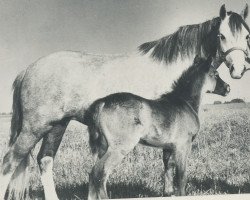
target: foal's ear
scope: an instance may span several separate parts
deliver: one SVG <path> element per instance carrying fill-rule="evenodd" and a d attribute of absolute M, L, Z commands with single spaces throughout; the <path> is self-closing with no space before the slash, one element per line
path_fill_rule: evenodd
<path fill-rule="evenodd" d="M 220 9 L 220 18 L 223 20 L 226 16 L 226 11 L 225 4 L 223 4 Z"/>
<path fill-rule="evenodd" d="M 244 20 L 247 18 L 248 14 L 248 5 L 246 2 L 245 8 L 242 10 L 241 15 Z"/>
<path fill-rule="evenodd" d="M 212 59 L 212 56 L 210 56 L 207 58 L 207 62 L 210 66 L 211 65 L 213 57 Z"/>
<path fill-rule="evenodd" d="M 212 60 L 212 56 L 209 56 L 204 64 L 205 66 L 204 67 L 206 71 L 209 71 L 210 67 L 211 69 Z"/>
<path fill-rule="evenodd" d="M 198 55 L 196 55 L 194 59 L 193 64 L 195 65 L 199 64 L 202 60 L 202 58 Z"/>

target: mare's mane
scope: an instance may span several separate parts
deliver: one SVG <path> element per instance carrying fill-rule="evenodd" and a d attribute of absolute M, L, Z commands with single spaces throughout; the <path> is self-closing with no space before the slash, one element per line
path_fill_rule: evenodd
<path fill-rule="evenodd" d="M 160 39 L 145 43 L 139 46 L 139 51 L 145 54 L 151 51 L 151 57 L 158 61 L 163 61 L 168 64 L 176 61 L 179 57 L 183 59 L 189 57 L 193 55 L 197 55 L 201 57 L 215 56 L 218 46 L 217 37 L 219 32 L 219 28 L 221 23 L 221 17 L 217 17 L 202 23 L 190 25 L 182 26 L 175 32 Z M 247 24 L 239 14 L 232 12 L 226 12 L 230 16 L 229 21 L 229 26 L 233 34 L 234 34 L 242 29 L 242 24 L 250 33 L 250 30 Z"/>

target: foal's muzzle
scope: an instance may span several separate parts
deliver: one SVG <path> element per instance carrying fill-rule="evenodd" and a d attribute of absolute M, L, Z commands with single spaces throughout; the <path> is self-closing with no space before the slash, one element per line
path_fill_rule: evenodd
<path fill-rule="evenodd" d="M 231 89 L 230 90 L 230 85 L 226 83 L 220 82 L 219 83 L 217 82 L 216 86 L 214 91 L 207 92 L 207 93 L 211 93 L 223 96 L 227 96 L 229 93 Z"/>

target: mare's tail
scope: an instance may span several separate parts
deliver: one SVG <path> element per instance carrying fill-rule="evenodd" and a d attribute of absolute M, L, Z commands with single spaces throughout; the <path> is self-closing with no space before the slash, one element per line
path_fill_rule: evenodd
<path fill-rule="evenodd" d="M 30 155 L 27 155 L 21 162 L 17 168 L 12 176 L 11 180 L 9 184 L 8 193 L 8 199 L 10 200 L 14 199 L 19 200 L 25 200 L 30 199 L 29 194 L 29 181 L 30 175 L 28 171 L 29 168 L 28 168 L 30 161 Z"/>
<path fill-rule="evenodd" d="M 8 199 L 16 199 L 20 200 L 24 199 L 28 199 L 29 187 L 29 179 L 28 172 L 29 160 L 30 155 L 28 154 L 20 163 L 19 165 L 12 176 L 9 186 Z M 9 147 L 11 148 L 12 146 L 16 141 L 21 131 L 23 122 L 22 104 L 21 99 L 21 91 L 23 78 L 25 74 L 26 71 L 24 70 L 17 76 L 13 84 L 13 101 L 12 110 L 13 112 L 11 122 L 11 131 L 9 143 Z"/>
<path fill-rule="evenodd" d="M 23 119 L 22 110 L 21 97 L 21 93 L 22 81 L 25 74 L 25 70 L 18 75 L 13 83 L 12 87 L 13 89 L 13 99 L 12 110 L 13 112 L 11 122 L 11 131 L 9 143 L 9 146 L 11 146 L 14 144 L 20 133 L 22 128 L 22 123 Z"/>

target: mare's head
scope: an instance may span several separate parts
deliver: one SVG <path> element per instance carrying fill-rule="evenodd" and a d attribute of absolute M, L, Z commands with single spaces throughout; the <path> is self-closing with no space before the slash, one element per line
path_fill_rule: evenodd
<path fill-rule="evenodd" d="M 201 57 L 205 57 L 214 56 L 216 67 L 219 67 L 223 61 L 229 69 L 230 74 L 232 78 L 238 79 L 242 77 L 246 70 L 245 61 L 248 57 L 247 46 L 250 30 L 245 21 L 248 14 L 248 5 L 243 10 L 241 15 L 233 12 L 227 12 L 224 4 L 220 10 L 220 16 L 199 24 L 181 26 L 178 30 L 171 34 L 154 41 L 147 42 L 139 46 L 139 50 L 144 54 L 149 52 L 151 57 L 155 60 L 159 61 L 163 61 L 167 64 L 177 62 L 179 58 L 183 59 L 192 57 L 197 54 Z"/>
<path fill-rule="evenodd" d="M 193 65 L 197 65 L 201 74 L 204 73 L 205 77 L 204 78 L 203 86 L 202 90 L 207 93 L 211 93 L 220 95 L 222 96 L 226 96 L 230 91 L 230 86 L 221 79 L 218 72 L 217 71 L 211 64 L 212 59 L 210 57 L 207 59 L 206 60 L 197 56 L 196 56 L 194 60 L 194 61 Z"/>
<path fill-rule="evenodd" d="M 220 10 L 220 17 L 221 21 L 220 26 L 218 32 L 218 52 L 219 56 L 229 69 L 231 77 L 236 79 L 240 79 L 246 71 L 245 63 L 245 59 L 247 55 L 247 44 L 249 37 L 249 28 L 246 23 L 245 20 L 248 15 L 248 6 L 246 5 L 241 14 L 242 15 L 232 12 L 227 12 L 224 4 Z"/>

